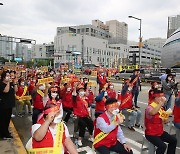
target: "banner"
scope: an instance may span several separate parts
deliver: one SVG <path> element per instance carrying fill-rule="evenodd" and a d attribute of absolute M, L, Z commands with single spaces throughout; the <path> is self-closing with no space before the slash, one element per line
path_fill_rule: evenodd
<path fill-rule="evenodd" d="M 43 72 L 48 72 L 48 66 L 44 66 L 40 67 L 40 70 Z"/>
<path fill-rule="evenodd" d="M 15 72 L 17 64 L 16 62 L 5 62 L 5 64 L 3 68 L 6 70 L 14 70 Z"/>
<path fill-rule="evenodd" d="M 26 66 L 24 65 L 17 65 L 16 67 L 16 71 L 17 71 L 21 72 L 26 70 Z"/>
<path fill-rule="evenodd" d="M 38 83 L 41 84 L 53 82 L 53 77 L 47 77 L 49 78 L 38 79 Z"/>

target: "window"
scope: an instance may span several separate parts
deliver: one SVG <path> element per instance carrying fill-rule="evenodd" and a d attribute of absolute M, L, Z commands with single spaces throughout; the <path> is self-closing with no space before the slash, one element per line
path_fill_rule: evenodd
<path fill-rule="evenodd" d="M 89 32 L 89 28 L 86 28 L 86 32 Z"/>

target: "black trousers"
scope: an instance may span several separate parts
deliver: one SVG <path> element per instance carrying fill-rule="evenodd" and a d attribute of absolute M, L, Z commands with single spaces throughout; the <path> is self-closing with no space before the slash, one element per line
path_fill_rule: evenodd
<path fill-rule="evenodd" d="M 41 112 L 42 114 L 42 110 L 34 108 L 33 109 L 32 120 L 32 124 L 36 124 L 37 122 L 38 117 Z"/>
<path fill-rule="evenodd" d="M 167 147 L 165 143 L 163 142 L 167 142 L 168 144 L 167 154 L 175 154 L 176 149 L 177 139 L 174 137 L 170 135 L 166 132 L 164 131 L 162 135 L 160 136 L 155 136 L 145 135 L 147 140 L 157 147 L 156 154 L 164 154 Z"/>
<path fill-rule="evenodd" d="M 8 129 L 11 117 L 12 112 L 12 108 L 4 108 L 0 107 L 0 137 L 3 137 L 1 138 L 8 136 L 9 134 L 9 130 Z"/>
<path fill-rule="evenodd" d="M 68 108 L 64 107 L 63 109 L 66 113 L 67 112 L 65 117 L 64 120 L 66 122 L 68 122 L 69 119 L 71 114 L 72 114 L 73 108 Z"/>
<path fill-rule="evenodd" d="M 126 151 L 123 145 L 118 141 L 117 141 L 116 145 L 112 146 L 109 148 L 105 146 L 101 146 L 95 149 L 101 154 L 110 154 L 110 151 L 112 151 L 116 152 L 120 154 L 133 154 L 132 150 L 128 152 L 129 151 Z"/>
<path fill-rule="evenodd" d="M 87 126 L 90 135 L 94 134 L 93 133 L 93 129 L 94 127 L 92 119 L 89 117 L 79 117 L 78 123 L 79 131 L 79 137 L 84 137 L 85 133 L 85 130 Z"/>

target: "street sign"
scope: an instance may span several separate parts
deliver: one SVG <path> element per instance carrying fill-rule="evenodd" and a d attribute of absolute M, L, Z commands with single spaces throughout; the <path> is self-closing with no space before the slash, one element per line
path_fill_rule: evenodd
<path fill-rule="evenodd" d="M 15 57 L 15 59 L 13 60 L 20 62 L 22 61 L 22 58 L 20 57 Z"/>

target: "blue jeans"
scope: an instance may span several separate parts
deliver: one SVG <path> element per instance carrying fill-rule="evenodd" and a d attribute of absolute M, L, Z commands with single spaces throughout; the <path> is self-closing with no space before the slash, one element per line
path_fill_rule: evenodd
<path fill-rule="evenodd" d="M 132 127 L 136 124 L 140 124 L 140 122 L 142 114 L 140 110 L 135 111 L 135 110 L 131 112 L 126 111 L 129 109 L 122 109 L 122 112 L 125 117 L 125 122 L 126 126 L 129 125 L 127 126 Z M 130 122 L 129 120 L 129 116 L 131 116 L 130 118 Z"/>
<path fill-rule="evenodd" d="M 135 106 L 137 106 L 137 101 L 139 93 L 139 90 L 132 90 L 132 95 L 134 99 Z"/>
<path fill-rule="evenodd" d="M 179 129 L 180 129 L 180 123 L 177 123 L 173 122 L 175 127 Z"/>
<path fill-rule="evenodd" d="M 164 95 L 166 99 L 166 101 L 164 105 L 165 110 L 167 110 L 171 107 L 172 95 L 166 94 L 164 94 Z"/>

